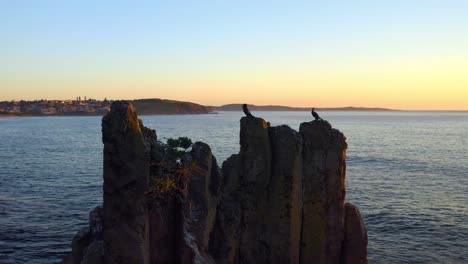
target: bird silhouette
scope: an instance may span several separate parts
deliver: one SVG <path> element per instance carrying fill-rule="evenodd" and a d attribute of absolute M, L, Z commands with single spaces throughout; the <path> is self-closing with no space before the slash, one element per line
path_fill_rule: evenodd
<path fill-rule="evenodd" d="M 253 117 L 253 116 L 250 112 L 247 106 L 247 104 L 243 104 L 242 108 L 243 110 L 243 111 L 247 117 Z"/>
<path fill-rule="evenodd" d="M 316 121 L 320 120 L 324 120 L 321 118 L 320 117 L 315 111 L 315 108 L 312 108 L 311 112 L 313 117 L 314 117 Z"/>

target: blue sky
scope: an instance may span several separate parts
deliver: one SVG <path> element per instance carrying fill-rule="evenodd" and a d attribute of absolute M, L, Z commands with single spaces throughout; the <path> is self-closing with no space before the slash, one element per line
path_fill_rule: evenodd
<path fill-rule="evenodd" d="M 137 97 L 170 97 L 176 99 L 191 99 L 180 95 L 197 91 L 203 86 L 202 79 L 207 87 L 215 83 L 219 90 L 232 88 L 236 82 L 243 86 L 266 88 L 281 74 L 286 79 L 294 79 L 296 75 L 328 69 L 327 74 L 332 76 L 339 69 L 336 78 L 341 78 L 347 67 L 352 71 L 358 65 L 367 65 L 363 68 L 399 66 L 423 60 L 431 61 L 435 65 L 455 60 L 454 65 L 463 65 L 468 57 L 468 1 L 234 1 L 18 1 L 0 1 L 0 57 L 0 85 L 1 89 L 0 100 L 66 97 L 73 98 L 80 95 L 130 98 Z M 209 98 L 206 103 L 222 103 L 243 98 L 233 94 L 227 98 Z M 319 87 L 324 83 L 308 80 L 310 87 Z M 123 93 L 129 87 L 133 87 L 134 95 Z M 277 102 L 282 96 L 278 95 L 271 100 Z M 96 92 L 96 87 L 101 87 L 102 91 Z M 358 82 L 349 88 L 358 87 Z M 206 93 L 215 90 L 212 86 Z"/>

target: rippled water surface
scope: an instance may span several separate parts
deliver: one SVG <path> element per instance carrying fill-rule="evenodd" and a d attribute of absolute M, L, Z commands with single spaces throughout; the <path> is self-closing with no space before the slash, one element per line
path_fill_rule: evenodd
<path fill-rule="evenodd" d="M 358 205 L 365 219 L 369 236 L 369 257 L 371 263 L 468 263 L 468 112 L 322 112 L 321 116 L 346 135 L 349 146 L 347 164 L 347 200 Z M 0 263 L 56 263 L 70 250 L 70 243 L 76 231 L 87 224 L 88 211 L 102 203 L 102 151 L 100 117 L 29 117 L 0 119 Z M 159 139 L 182 136 L 206 142 L 211 146 L 220 163 L 230 155 L 239 151 L 238 141 L 240 112 L 228 112 L 214 115 L 158 116 L 141 116 L 146 125 L 156 129 Z M 297 130 L 301 122 L 310 120 L 309 114 L 302 112 L 256 112 L 274 125 L 287 124 Z"/>

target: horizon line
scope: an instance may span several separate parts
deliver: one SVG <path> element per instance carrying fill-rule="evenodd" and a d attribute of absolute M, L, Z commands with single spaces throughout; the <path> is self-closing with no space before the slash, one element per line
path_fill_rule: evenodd
<path fill-rule="evenodd" d="M 411 111 L 415 112 L 422 111 L 427 111 L 450 112 L 468 112 L 468 109 L 407 109 L 403 109 L 380 107 L 355 106 L 349 106 L 318 107 L 313 107 L 320 110 L 331 111 L 335 109 L 354 108 L 358 111 L 361 109 L 376 109 L 373 111 Z M 110 99 L 106 97 L 103 99 L 98 99 L 90 97 L 85 100 L 94 100 L 103 101 L 106 99 L 109 101 L 114 101 L 123 100 L 127 101 L 144 100 L 152 100 L 150 99 L 164 100 L 181 102 L 197 104 L 202 106 L 209 107 L 222 107 L 228 105 L 241 105 L 244 103 L 229 103 L 218 105 L 207 105 L 195 102 L 189 101 L 180 100 L 154 97 L 152 98 L 116 99 Z M 24 99 L 0 100 L 0 102 L 17 102 L 24 101 L 28 102 L 45 100 L 46 101 L 76 101 L 76 99 L 50 99 L 42 98 L 40 99 L 26 100 Z M 282 107 L 291 108 L 302 109 L 313 108 L 310 106 L 294 106 L 275 104 L 258 105 L 254 104 L 248 104 L 249 106 L 258 107 Z M 261 109 L 256 111 L 262 111 Z"/>

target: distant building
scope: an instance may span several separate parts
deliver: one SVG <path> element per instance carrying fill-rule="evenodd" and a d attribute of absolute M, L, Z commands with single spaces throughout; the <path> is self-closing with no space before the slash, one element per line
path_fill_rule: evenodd
<path fill-rule="evenodd" d="M 48 108 L 42 108 L 41 111 L 42 114 L 50 115 L 51 114 L 56 114 L 56 109 L 52 107 Z"/>

